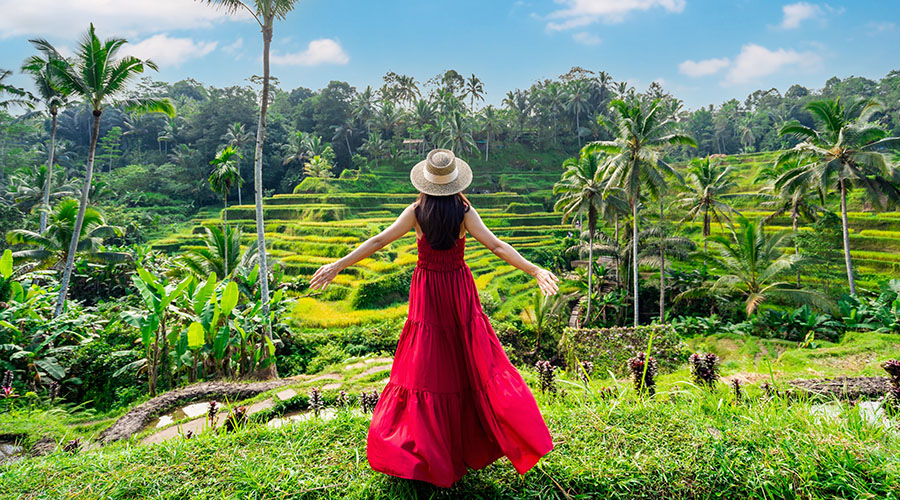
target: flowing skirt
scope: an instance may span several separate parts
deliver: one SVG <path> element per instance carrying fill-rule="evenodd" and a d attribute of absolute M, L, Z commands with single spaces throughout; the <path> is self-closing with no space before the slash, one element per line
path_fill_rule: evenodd
<path fill-rule="evenodd" d="M 420 261 L 412 277 L 408 318 L 400 336 L 389 380 L 375 408 L 367 439 L 367 456 L 372 469 L 394 476 L 425 481 L 444 487 L 450 486 L 467 472 L 467 468 L 480 469 L 506 455 L 518 472 L 523 475 L 553 448 L 551 437 L 530 390 L 508 359 L 481 305 L 471 272 L 463 262 L 424 262 Z"/>

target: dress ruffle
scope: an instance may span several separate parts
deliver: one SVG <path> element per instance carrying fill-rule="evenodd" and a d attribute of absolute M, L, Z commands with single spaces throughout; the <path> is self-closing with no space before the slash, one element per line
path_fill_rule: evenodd
<path fill-rule="evenodd" d="M 434 251 L 421 239 L 419 243 L 419 264 L 413 275 L 410 297 L 409 317 L 399 339 L 389 382 L 376 405 L 368 437 L 367 456 L 373 469 L 398 477 L 421 480 L 443 487 L 450 486 L 465 474 L 468 468 L 481 469 L 505 455 L 522 475 L 553 447 L 552 440 L 530 390 L 508 359 L 481 307 L 471 273 L 463 262 L 464 240 L 460 239 L 452 250 Z"/>

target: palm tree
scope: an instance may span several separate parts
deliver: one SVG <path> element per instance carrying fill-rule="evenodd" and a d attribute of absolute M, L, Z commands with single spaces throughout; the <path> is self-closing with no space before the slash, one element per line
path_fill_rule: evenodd
<path fill-rule="evenodd" d="M 243 180 L 237 167 L 237 162 L 240 156 L 232 146 L 228 146 L 221 151 L 216 156 L 210 163 L 214 167 L 209 177 L 209 182 L 213 191 L 222 196 L 224 201 L 223 218 L 224 233 L 227 237 L 228 233 L 227 214 L 227 197 L 232 188 L 236 186 L 239 188 L 243 184 Z M 225 245 L 225 276 L 228 276 L 228 247 Z"/>
<path fill-rule="evenodd" d="M 331 126 L 334 133 L 331 140 L 336 143 L 342 140 L 344 141 L 349 155 L 353 156 L 353 151 L 350 144 L 350 137 L 352 137 L 354 133 L 354 129 L 350 121 L 346 121 L 342 124 Z"/>
<path fill-rule="evenodd" d="M 316 134 L 304 132 L 296 132 L 288 136 L 288 143 L 283 145 L 282 149 L 285 154 L 283 162 L 283 166 L 295 162 L 303 164 L 308 159 L 323 153 L 325 147 L 321 138 Z"/>
<path fill-rule="evenodd" d="M 270 345 L 269 349 L 262 348 L 261 364 L 265 367 L 259 372 L 261 376 L 269 378 L 278 377 L 274 357 L 268 362 L 272 350 L 271 335 L 271 325 L 269 319 L 269 293 L 268 274 L 263 207 L 263 186 L 262 175 L 263 147 L 265 139 L 267 113 L 270 99 L 270 48 L 273 37 L 274 25 L 275 20 L 283 20 L 293 9 L 298 0 L 254 0 L 250 1 L 234 0 L 198 0 L 206 3 L 220 6 L 232 13 L 244 10 L 251 14 L 260 26 L 263 37 L 263 74 L 259 121 L 258 125 L 254 167 L 254 179 L 257 234 L 260 270 L 259 279 L 263 317 L 267 318 L 265 331 L 262 337 L 262 345 Z"/>
<path fill-rule="evenodd" d="M 18 169 L 10 178 L 9 191 L 12 195 L 17 207 L 25 213 L 30 212 L 33 207 L 40 205 L 43 213 L 43 207 L 49 207 L 49 201 L 69 197 L 77 196 L 79 186 L 77 182 L 65 178 L 65 171 L 61 168 L 56 168 L 48 175 L 46 165 L 38 164 Z M 52 186 L 49 192 L 45 190 L 48 177 L 56 178 L 57 182 L 50 181 Z M 43 203 L 46 198 L 46 205 Z"/>
<path fill-rule="evenodd" d="M 204 279 L 213 273 L 226 279 L 236 275 L 242 275 L 251 270 L 256 265 L 257 251 L 256 241 L 252 242 L 242 254 L 240 246 L 242 238 L 242 228 L 239 224 L 228 231 L 227 239 L 222 230 L 217 227 L 206 227 L 205 248 L 192 248 L 186 251 L 179 259 L 180 264 L 197 276 Z"/>
<path fill-rule="evenodd" d="M 764 186 L 758 195 L 765 199 L 759 206 L 775 210 L 770 214 L 762 219 L 762 224 L 768 224 L 776 218 L 788 213 L 791 217 L 793 233 L 796 237 L 799 231 L 799 222 L 801 218 L 807 221 L 815 221 L 819 215 L 828 210 L 820 204 L 820 200 L 824 200 L 824 194 L 815 186 L 799 183 L 793 183 L 789 188 L 785 189 L 777 182 L 785 172 L 802 167 L 804 162 L 801 158 L 786 162 L 778 163 L 760 170 L 757 174 L 755 181 L 769 180 L 768 184 Z M 801 287 L 801 272 L 798 266 L 797 271 L 797 286 Z M 795 237 L 795 254 L 801 254 Z"/>
<path fill-rule="evenodd" d="M 639 243 L 638 214 L 642 188 L 646 187 L 652 194 L 666 190 L 665 174 L 681 177 L 670 165 L 661 158 L 661 147 L 681 144 L 696 147 L 695 141 L 688 136 L 674 131 L 675 117 L 665 111 L 663 103 L 659 99 L 648 102 L 614 100 L 611 104 L 612 110 L 617 114 L 615 123 L 609 122 L 603 114 L 598 115 L 598 120 L 617 137 L 611 141 L 597 141 L 587 144 L 584 149 L 589 153 L 607 152 L 612 155 L 608 160 L 606 174 L 608 182 L 607 188 L 618 187 L 625 191 L 632 212 L 633 254 L 633 272 L 634 326 L 639 325 L 638 250 Z"/>
<path fill-rule="evenodd" d="M 307 162 L 304 167 L 304 171 L 307 176 L 325 179 L 333 177 L 332 166 L 328 159 L 321 156 L 316 155 Z"/>
<path fill-rule="evenodd" d="M 387 150 L 387 144 L 385 140 L 381 139 L 379 132 L 371 132 L 360 148 L 360 149 L 374 160 L 376 168 L 378 167 L 378 160 L 384 156 Z"/>
<path fill-rule="evenodd" d="M 413 77 L 404 75 L 399 75 L 397 78 L 396 96 L 399 101 L 409 104 L 414 102 L 420 95 L 417 83 Z"/>
<path fill-rule="evenodd" d="M 376 111 L 376 98 L 375 93 L 369 85 L 365 90 L 356 94 L 351 103 L 352 117 L 360 123 L 365 125 L 367 134 L 371 132 L 370 125 Z"/>
<path fill-rule="evenodd" d="M 574 113 L 576 120 L 576 133 L 578 140 L 579 147 L 581 147 L 581 141 L 582 135 L 580 124 L 580 115 L 590 110 L 590 103 L 589 103 L 591 88 L 588 82 L 584 80 L 575 80 L 570 84 L 568 93 L 566 96 L 566 106 L 570 112 Z"/>
<path fill-rule="evenodd" d="M 159 131 L 157 139 L 160 145 L 165 143 L 165 150 L 161 152 L 165 155 L 168 155 L 168 144 L 171 142 L 176 142 L 181 131 L 181 120 L 177 117 L 172 117 L 164 123 L 162 129 Z"/>
<path fill-rule="evenodd" d="M 470 108 L 474 114 L 475 107 L 474 109 L 475 99 L 484 101 L 484 91 L 483 82 L 472 73 L 471 77 L 465 80 L 465 87 L 463 96 L 470 96 L 471 100 L 471 104 Z"/>
<path fill-rule="evenodd" d="M 88 207 L 92 182 L 95 154 L 99 135 L 101 115 L 111 99 L 127 92 L 129 82 L 147 68 L 157 70 L 156 65 L 150 61 L 128 56 L 116 59 L 118 52 L 127 41 L 119 38 L 112 38 L 102 42 L 96 35 L 94 27 L 92 23 L 89 30 L 82 39 L 72 64 L 62 60 L 52 60 L 52 66 L 59 81 L 60 89 L 68 94 L 82 99 L 89 103 L 92 109 L 93 123 L 86 171 L 79 208 L 66 265 L 62 279 L 54 317 L 61 315 L 67 294 L 68 288 L 85 213 Z M 162 112 L 172 116 L 175 111 L 171 103 L 166 99 L 144 98 L 131 98 L 124 101 L 125 108 L 134 112 Z"/>
<path fill-rule="evenodd" d="M 17 105 L 30 107 L 33 102 L 32 96 L 27 91 L 4 82 L 8 78 L 13 75 L 13 71 L 0 68 L 0 110 L 7 111 L 9 107 Z"/>
<path fill-rule="evenodd" d="M 749 220 L 742 216 L 738 218 L 738 226 L 729 239 L 721 235 L 714 235 L 710 239 L 721 254 L 713 258 L 724 271 L 715 283 L 708 289 L 712 292 L 728 292 L 737 293 L 745 297 L 745 311 L 748 317 L 755 313 L 760 305 L 769 298 L 777 296 L 799 303 L 809 303 L 829 307 L 828 302 L 818 294 L 812 291 L 793 288 L 788 282 L 779 280 L 803 260 L 798 254 L 784 254 L 783 247 L 788 245 L 793 235 L 790 231 L 784 231 L 770 236 L 766 234 L 761 223 Z"/>
<path fill-rule="evenodd" d="M 900 137 L 887 137 L 887 132 L 876 124 L 870 122 L 873 114 L 882 109 L 882 105 L 873 99 L 852 98 L 844 102 L 837 98 L 813 101 L 807 104 L 806 108 L 819 121 L 820 129 L 807 127 L 795 121 L 784 125 L 779 131 L 780 136 L 792 134 L 805 139 L 792 149 L 781 154 L 778 159 L 779 165 L 802 159 L 797 167 L 786 171 L 776 182 L 786 194 L 804 185 L 816 186 L 823 194 L 833 189 L 838 190 L 840 197 L 844 253 L 850 293 L 856 294 L 856 286 L 850 250 L 849 229 L 847 217 L 847 193 L 854 187 L 863 187 L 869 200 L 882 207 L 900 199 L 900 187 L 893 181 L 898 172 L 889 166 L 883 150 L 900 148 Z"/>
<path fill-rule="evenodd" d="M 729 213 L 738 213 L 724 201 L 735 195 L 727 195 L 728 191 L 736 187 L 736 183 L 733 179 L 733 167 L 724 167 L 713 161 L 708 156 L 703 159 L 693 159 L 687 172 L 684 192 L 675 200 L 674 206 L 688 210 L 681 223 L 689 219 L 693 221 L 702 216 L 703 223 L 702 234 L 704 240 L 703 249 L 707 252 L 707 241 L 711 231 L 711 223 L 714 219 L 721 227 L 723 219 L 730 223 Z"/>
<path fill-rule="evenodd" d="M 34 99 L 32 95 L 26 91 L 3 82 L 14 73 L 11 71 L 0 68 L 0 110 L 6 111 L 11 106 L 19 105 L 20 106 L 32 107 Z M 6 150 L 6 139 L 9 131 L 4 131 L 3 136 L 3 145 L 0 151 L 0 186 L 5 186 L 6 180 L 5 164 Z M 27 113 L 13 120 L 14 123 L 31 116 Z"/>
<path fill-rule="evenodd" d="M 83 211 L 79 210 L 78 200 L 65 199 L 56 205 L 49 215 L 48 225 L 44 232 L 40 233 L 22 229 L 11 230 L 7 235 L 7 241 L 11 244 L 21 244 L 38 248 L 13 252 L 13 258 L 36 261 L 29 270 L 59 268 L 73 258 L 75 253 L 85 255 L 91 260 L 101 262 L 122 262 L 132 259 L 128 253 L 106 251 L 102 244 L 105 238 L 121 236 L 124 232 L 122 228 L 106 225 L 105 220 L 100 212 L 90 207 Z M 80 232 L 77 248 L 73 251 L 70 246 L 80 213 L 82 218 L 82 224 L 77 228 Z"/>
<path fill-rule="evenodd" d="M 34 39 L 29 41 L 43 56 L 35 55 L 26 60 L 21 71 L 31 74 L 36 90 L 37 95 L 43 105 L 47 107 L 47 111 L 51 118 L 51 127 L 47 167 L 43 191 L 42 207 L 40 217 L 39 231 L 43 233 L 46 228 L 54 163 L 55 143 L 59 110 L 67 105 L 69 96 L 66 92 L 62 90 L 53 67 L 53 61 L 64 59 L 50 43 L 42 39 Z"/>
<path fill-rule="evenodd" d="M 237 151 L 238 155 L 236 162 L 239 173 L 240 171 L 240 162 L 243 152 L 243 147 L 251 142 L 254 138 L 252 134 L 247 131 L 245 125 L 239 122 L 233 122 L 227 129 L 225 133 L 221 136 L 221 140 L 225 142 L 226 145 L 231 146 Z M 242 206 L 242 191 L 239 186 L 238 191 L 238 204 Z"/>
<path fill-rule="evenodd" d="M 378 127 L 383 130 L 386 138 L 390 139 L 399 128 L 403 121 L 403 111 L 392 103 L 388 101 L 384 103 L 378 112 L 375 118 Z"/>
<path fill-rule="evenodd" d="M 582 153 L 579 158 L 570 158 L 564 161 L 563 165 L 564 171 L 560 181 L 555 184 L 553 189 L 554 195 L 560 195 L 554 206 L 554 210 L 563 213 L 562 223 L 575 216 L 582 216 L 587 215 L 587 231 L 589 240 L 588 249 L 588 299 L 586 317 L 590 319 L 590 298 L 593 291 L 592 285 L 594 238 L 597 232 L 598 217 L 606 216 L 618 202 L 618 197 L 609 195 L 603 177 L 604 167 L 603 158 L 597 154 Z"/>
<path fill-rule="evenodd" d="M 485 161 L 489 161 L 489 157 L 491 140 L 497 132 L 501 129 L 502 123 L 498 112 L 492 105 L 488 105 L 483 111 L 480 122 L 481 126 L 481 131 L 485 133 L 486 137 Z"/>
<path fill-rule="evenodd" d="M 453 150 L 457 154 L 467 154 L 478 150 L 472 132 L 472 125 L 470 119 L 461 113 L 454 113 L 450 115 L 442 117 L 439 122 L 438 135 L 441 141 L 441 147 Z"/>

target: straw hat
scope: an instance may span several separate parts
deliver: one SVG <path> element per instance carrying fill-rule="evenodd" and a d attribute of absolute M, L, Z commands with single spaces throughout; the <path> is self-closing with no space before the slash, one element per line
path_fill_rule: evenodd
<path fill-rule="evenodd" d="M 410 174 L 410 179 L 413 185 L 421 192 L 429 195 L 444 196 L 455 194 L 464 190 L 472 182 L 472 172 L 470 166 L 464 161 L 455 157 L 452 151 L 445 149 L 434 149 L 428 153 L 426 159 L 420 162 L 413 167 Z"/>

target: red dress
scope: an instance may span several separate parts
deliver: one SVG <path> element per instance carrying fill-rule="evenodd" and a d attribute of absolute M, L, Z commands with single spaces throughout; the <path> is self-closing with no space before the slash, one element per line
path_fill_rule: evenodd
<path fill-rule="evenodd" d="M 530 390 L 508 359 L 483 311 L 472 275 L 464 260 L 465 238 L 458 239 L 451 250 L 433 250 L 424 237 L 418 240 L 418 262 L 412 277 L 408 317 L 398 342 L 389 381 L 375 407 L 367 438 L 367 457 L 372 469 L 397 477 L 426 481 L 447 488 L 467 473 L 467 468 L 481 469 L 505 455 L 521 475 L 553 448 L 551 437 Z"/>

